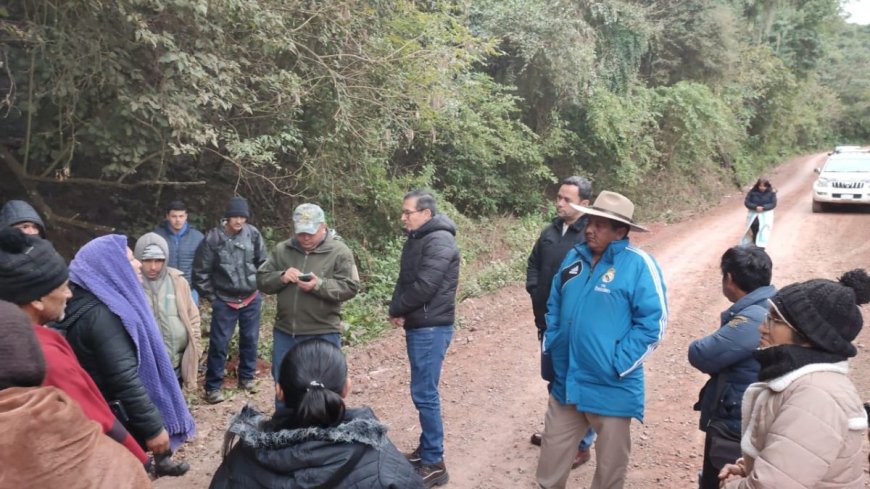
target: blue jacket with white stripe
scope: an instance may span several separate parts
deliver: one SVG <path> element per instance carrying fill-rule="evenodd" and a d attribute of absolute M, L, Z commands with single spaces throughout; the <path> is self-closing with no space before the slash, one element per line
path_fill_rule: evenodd
<path fill-rule="evenodd" d="M 561 404 L 575 404 L 578 411 L 608 416 L 633 417 L 643 422 L 644 404 L 644 380 L 642 363 L 661 341 L 667 326 L 667 304 L 665 284 L 660 268 L 652 256 L 630 245 L 627 238 L 611 242 L 596 265 L 592 267 L 592 253 L 586 243 L 576 245 L 566 256 L 553 281 L 549 300 L 544 348 L 550 353 L 555 373 L 551 393 Z"/>

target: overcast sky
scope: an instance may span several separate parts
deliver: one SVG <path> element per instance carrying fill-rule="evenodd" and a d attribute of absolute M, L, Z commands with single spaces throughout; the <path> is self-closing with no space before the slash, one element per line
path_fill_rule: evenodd
<path fill-rule="evenodd" d="M 863 24 L 864 25 L 870 24 L 870 0 L 851 0 L 845 2 L 843 8 L 850 15 L 847 21 L 851 23 Z"/>

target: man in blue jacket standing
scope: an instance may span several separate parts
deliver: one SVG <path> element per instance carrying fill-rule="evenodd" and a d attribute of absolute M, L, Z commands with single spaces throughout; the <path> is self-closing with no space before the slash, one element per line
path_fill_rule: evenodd
<path fill-rule="evenodd" d="M 649 254 L 629 244 L 628 230 L 647 231 L 632 220 L 634 205 L 627 197 L 614 192 L 602 191 L 591 207 L 573 206 L 589 216 L 585 232 L 586 242 L 575 246 L 566 256 L 552 284 L 547 311 L 547 327 L 542 348 L 551 355 L 554 373 L 536 476 L 543 489 L 565 488 L 573 459 L 573 449 L 591 425 L 597 433 L 596 450 L 597 465 L 591 489 L 620 489 L 624 486 L 631 445 L 630 436 L 631 417 L 643 421 L 644 403 L 643 362 L 662 340 L 667 324 L 667 303 L 664 279 L 657 263 Z"/>
<path fill-rule="evenodd" d="M 194 304 L 198 304 L 198 294 L 193 286 L 192 277 L 193 262 L 197 249 L 204 238 L 202 233 L 189 225 L 187 207 L 185 203 L 179 200 L 174 200 L 167 206 L 165 221 L 156 227 L 153 231 L 165 239 L 169 247 L 169 255 L 166 263 L 168 267 L 175 268 L 181 271 L 191 288 Z"/>
<path fill-rule="evenodd" d="M 731 247 L 721 257 L 722 287 L 723 294 L 733 305 L 721 313 L 719 328 L 711 334 L 690 343 L 688 354 L 690 365 L 711 376 L 700 392 L 695 409 L 701 412 L 700 429 L 706 433 L 704 450 L 703 467 L 699 487 L 703 489 L 719 489 L 718 474 L 725 464 L 732 463 L 741 456 L 740 438 L 741 430 L 742 397 L 749 384 L 757 381 L 760 366 L 753 356 L 760 342 L 759 326 L 768 312 L 768 300 L 775 295 L 776 289 L 771 285 L 772 261 L 762 248 L 750 245 Z"/>

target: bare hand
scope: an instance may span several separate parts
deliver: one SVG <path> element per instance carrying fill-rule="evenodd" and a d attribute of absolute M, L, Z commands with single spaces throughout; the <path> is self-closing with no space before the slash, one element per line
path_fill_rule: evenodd
<path fill-rule="evenodd" d="M 304 292 L 309 292 L 315 289 L 319 281 L 318 277 L 312 272 L 310 274 L 311 277 L 309 281 L 297 281 L 297 287 Z"/>
<path fill-rule="evenodd" d="M 764 211 L 764 210 L 763 206 L 757 206 L 756 209 L 756 211 L 760 213 Z"/>
<path fill-rule="evenodd" d="M 392 326 L 397 328 L 402 327 L 403 327 L 405 322 L 405 318 L 403 317 L 390 317 L 389 321 Z"/>
<path fill-rule="evenodd" d="M 718 476 L 720 483 L 719 485 L 721 489 L 728 482 L 732 480 L 741 478 L 746 476 L 745 469 L 745 464 L 743 458 L 739 458 L 735 464 L 726 464 L 721 470 Z"/>
<path fill-rule="evenodd" d="M 164 429 L 155 437 L 150 439 L 145 442 L 147 449 L 153 453 L 156 454 L 167 452 L 170 450 L 170 439 L 167 431 Z"/>
<path fill-rule="evenodd" d="M 286 284 L 289 283 L 297 283 L 299 275 L 303 272 L 294 267 L 289 267 L 281 276 L 281 281 Z"/>

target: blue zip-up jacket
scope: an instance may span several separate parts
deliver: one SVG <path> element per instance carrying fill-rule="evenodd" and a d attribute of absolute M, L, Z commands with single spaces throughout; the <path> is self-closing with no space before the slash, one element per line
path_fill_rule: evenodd
<path fill-rule="evenodd" d="M 642 363 L 661 341 L 667 327 L 667 304 L 665 284 L 660 268 L 652 256 L 630 245 L 627 238 L 611 242 L 596 265 L 592 268 L 592 254 L 586 243 L 576 245 L 566 256 L 558 274 L 554 277 L 549 300 L 544 348 L 550 353 L 555 373 L 551 393 L 561 404 L 575 404 L 578 411 L 608 416 L 633 417 L 642 422 L 644 411 L 644 380 Z"/>
<path fill-rule="evenodd" d="M 742 297 L 721 314 L 720 328 L 711 334 L 692 342 L 689 347 L 688 358 L 691 365 L 710 376 L 701 392 L 696 409 L 700 411 L 700 429 L 706 432 L 711 427 L 726 436 L 739 437 L 741 432 L 742 398 L 748 385 L 758 381 L 759 364 L 752 355 L 759 345 L 760 337 L 759 324 L 763 321 L 768 309 L 767 300 L 776 294 L 775 286 L 769 285 L 760 287 Z M 718 385 L 722 376 L 722 386 Z"/>
<path fill-rule="evenodd" d="M 167 241 L 169 249 L 169 256 L 167 262 L 167 266 L 178 269 L 183 272 L 185 278 L 192 286 L 192 269 L 196 251 L 204 237 L 203 233 L 185 223 L 183 228 L 176 234 L 170 225 L 168 221 L 164 221 L 153 230 Z"/>

